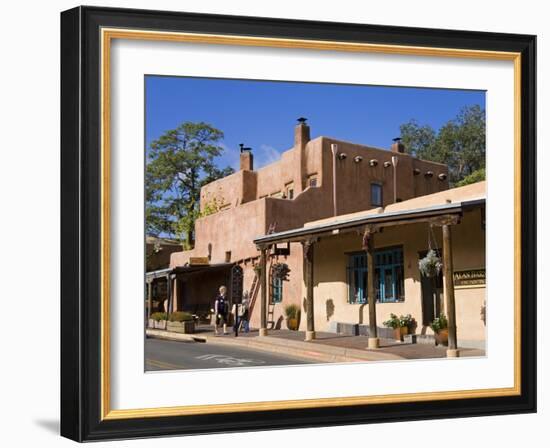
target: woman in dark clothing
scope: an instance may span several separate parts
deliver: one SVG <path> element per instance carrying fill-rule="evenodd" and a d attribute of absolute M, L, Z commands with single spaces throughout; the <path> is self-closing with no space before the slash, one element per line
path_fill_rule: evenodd
<path fill-rule="evenodd" d="M 224 285 L 219 288 L 219 294 L 216 299 L 214 305 L 214 310 L 216 318 L 215 323 L 215 334 L 218 335 L 218 328 L 221 324 L 223 327 L 223 334 L 226 335 L 227 333 L 227 324 L 229 312 L 229 303 L 226 297 L 227 289 Z"/>

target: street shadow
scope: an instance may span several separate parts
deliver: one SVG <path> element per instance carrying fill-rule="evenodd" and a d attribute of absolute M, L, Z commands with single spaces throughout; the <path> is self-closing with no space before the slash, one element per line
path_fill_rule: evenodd
<path fill-rule="evenodd" d="M 60 424 L 58 420 L 56 419 L 36 419 L 38 420 L 34 420 L 34 423 L 48 432 L 55 434 L 59 434 L 60 432 Z"/>

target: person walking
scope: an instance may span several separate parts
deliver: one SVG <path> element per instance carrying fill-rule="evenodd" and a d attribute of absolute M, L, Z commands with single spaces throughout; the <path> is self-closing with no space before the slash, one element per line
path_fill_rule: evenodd
<path fill-rule="evenodd" d="M 216 318 L 215 321 L 215 335 L 219 335 L 218 329 L 220 325 L 223 326 L 223 334 L 226 335 L 227 333 L 227 325 L 229 310 L 229 303 L 226 296 L 227 292 L 227 288 L 224 286 L 220 286 L 218 295 L 216 298 L 214 305 L 214 310 Z"/>
<path fill-rule="evenodd" d="M 250 303 L 248 290 L 243 293 L 243 298 L 241 303 L 241 307 L 240 312 L 241 310 L 240 322 L 242 322 L 242 328 L 245 333 L 249 333 L 249 307 Z"/>

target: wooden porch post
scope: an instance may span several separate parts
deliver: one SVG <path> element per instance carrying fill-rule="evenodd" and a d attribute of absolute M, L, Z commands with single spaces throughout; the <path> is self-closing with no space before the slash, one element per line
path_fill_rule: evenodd
<path fill-rule="evenodd" d="M 167 296 L 168 301 L 167 306 L 167 319 L 168 321 L 170 315 L 173 311 L 173 307 L 172 286 L 172 281 L 171 276 L 169 273 L 167 276 L 167 292 L 168 298 Z"/>
<path fill-rule="evenodd" d="M 456 310 L 454 289 L 453 274 L 452 246 L 451 233 L 451 228 L 449 224 L 442 224 L 443 246 L 443 266 L 444 274 L 445 296 L 445 303 L 448 321 L 448 344 L 447 357 L 458 357 L 459 353 L 457 346 Z"/>
<path fill-rule="evenodd" d="M 376 309 L 376 302 L 374 282 L 375 263 L 374 262 L 374 234 L 377 230 L 372 227 L 366 227 L 363 238 L 363 248 L 366 252 L 367 266 L 367 296 L 369 312 L 369 326 L 368 349 L 375 349 L 379 348 L 379 340 L 377 332 Z"/>
<path fill-rule="evenodd" d="M 146 327 L 148 327 L 150 318 L 152 313 L 152 280 L 148 280 L 150 281 L 147 281 L 147 320 Z"/>
<path fill-rule="evenodd" d="M 267 269 L 267 248 L 263 246 L 260 249 L 260 286 L 261 290 L 260 313 L 260 325 L 259 336 L 267 336 Z"/>
<path fill-rule="evenodd" d="M 315 339 L 314 304 L 313 290 L 314 288 L 314 273 L 313 269 L 314 249 L 315 240 L 307 240 L 302 243 L 303 247 L 304 265 L 304 272 L 306 288 L 306 302 L 307 324 L 305 339 L 307 342 Z"/>

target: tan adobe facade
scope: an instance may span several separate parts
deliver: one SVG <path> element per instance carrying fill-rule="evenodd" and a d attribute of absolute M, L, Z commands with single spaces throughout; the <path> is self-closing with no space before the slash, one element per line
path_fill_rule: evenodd
<path fill-rule="evenodd" d="M 447 165 L 421 160 L 403 152 L 403 145 L 397 140 L 389 150 L 322 137 L 310 140 L 310 127 L 302 119 L 295 128 L 294 146 L 282 154 L 280 160 L 257 170 L 253 170 L 253 154 L 244 148 L 241 153 L 241 169 L 229 176 L 206 185 L 201 191 L 201 207 L 203 211 L 213 204 L 221 210 L 198 219 L 195 226 L 195 245 L 194 250 L 172 253 L 170 263 L 170 269 L 179 269 L 182 273 L 173 275 L 173 309 L 194 311 L 201 304 L 212 303 L 220 282 L 230 283 L 229 272 L 223 273 L 223 266 L 241 266 L 243 274 L 243 289 L 258 295 L 258 281 L 254 266 L 259 264 L 259 252 L 254 240 L 260 236 L 303 227 L 306 223 L 369 210 L 383 210 L 395 202 L 402 203 L 410 199 L 448 190 Z M 303 251 L 301 243 L 291 242 L 289 255 L 268 255 L 267 270 L 275 262 L 285 262 L 291 270 L 288 282 L 283 282 L 283 301 L 269 306 L 268 327 L 274 328 L 284 327 L 284 307 L 291 302 L 303 307 L 304 293 Z M 216 271 L 183 272 L 195 257 L 208 258 L 210 265 L 217 266 Z M 355 311 L 345 312 L 337 307 L 333 318 L 356 322 L 359 314 Z M 259 296 L 252 310 L 251 325 L 257 328 L 261 325 Z M 318 307 L 316 320 L 320 329 L 333 327 Z M 351 247 L 354 241 L 341 241 Z M 300 328 L 305 328 L 304 318 Z"/>
<path fill-rule="evenodd" d="M 430 285 L 429 281 L 421 276 L 418 262 L 428 249 L 431 238 L 433 248 L 443 252 L 442 219 L 452 215 L 459 217 L 450 227 L 452 231 L 451 245 L 453 269 L 453 282 L 457 335 L 460 346 L 484 349 L 486 337 L 485 316 L 486 302 L 485 279 L 485 181 L 474 184 L 438 193 L 387 206 L 383 211 L 372 210 L 308 223 L 300 229 L 271 236 L 272 240 L 279 241 L 315 239 L 312 263 L 313 269 L 314 328 L 318 331 L 341 331 L 343 324 L 357 325 L 356 334 L 368 334 L 369 310 L 366 301 L 352 303 L 350 292 L 354 282 L 351 276 L 353 272 L 351 260 L 364 256 L 362 229 L 366 227 L 368 218 L 377 218 L 382 222 L 382 218 L 387 215 L 390 225 L 382 227 L 373 235 L 373 249 L 375 254 L 381 253 L 402 254 L 402 267 L 403 287 L 402 296 L 385 301 L 377 287 L 376 320 L 378 327 L 393 314 L 400 315 L 411 314 L 419 324 L 416 331 L 419 335 L 433 335 L 429 324 L 440 311 L 449 316 L 450 311 L 444 298 L 445 294 L 444 273 Z M 307 296 L 307 285 L 305 280 L 302 285 L 302 298 Z M 389 270 L 395 269 L 396 261 Z"/>

